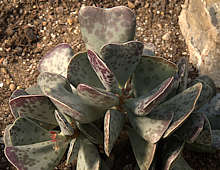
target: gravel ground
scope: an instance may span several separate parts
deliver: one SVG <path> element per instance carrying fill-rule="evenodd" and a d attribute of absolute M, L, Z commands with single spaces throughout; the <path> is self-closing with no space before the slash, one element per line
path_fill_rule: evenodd
<path fill-rule="evenodd" d="M 182 57 L 188 57 L 188 53 L 187 48 L 179 28 L 178 21 L 178 16 L 181 10 L 181 5 L 185 0 L 148 0 L 144 1 L 140 0 L 119 0 L 115 1 L 107 0 L 49 0 L 34 0 L 30 1 L 22 0 L 0 0 L 0 95 L 0 136 L 3 135 L 5 126 L 13 121 L 13 118 L 9 111 L 8 100 L 12 92 L 16 89 L 29 87 L 35 82 L 38 75 L 37 67 L 39 59 L 51 48 L 60 43 L 69 43 L 72 47 L 75 53 L 83 50 L 85 47 L 81 38 L 78 19 L 78 11 L 82 5 L 95 5 L 99 7 L 112 7 L 120 5 L 125 5 L 132 9 L 135 13 L 137 17 L 136 39 L 146 43 L 152 43 L 155 47 L 155 52 L 157 56 L 163 57 L 175 62 Z M 219 165 L 218 160 L 220 157 L 220 153 L 212 154 L 196 154 L 185 150 L 184 154 L 186 159 L 190 161 L 190 165 L 196 170 L 217 170 Z M 3 147 L 1 144 L 0 151 L 0 170 L 13 169 L 3 156 Z M 191 76 L 196 75 L 195 69 L 191 68 Z M 57 169 L 65 169 L 62 166 Z"/>

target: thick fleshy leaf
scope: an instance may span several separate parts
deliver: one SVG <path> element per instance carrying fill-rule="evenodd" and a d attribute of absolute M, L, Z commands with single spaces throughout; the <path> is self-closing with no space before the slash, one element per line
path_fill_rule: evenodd
<path fill-rule="evenodd" d="M 108 92 L 109 91 L 114 92 L 114 93 L 118 93 L 119 91 L 119 85 L 117 80 L 114 74 L 106 65 L 97 55 L 96 53 L 90 50 L 88 50 L 88 57 L 91 64 L 94 70 L 98 76 L 100 80 Z"/>
<path fill-rule="evenodd" d="M 204 119 L 205 121 L 204 125 L 203 130 L 197 138 L 194 143 L 202 145 L 208 145 L 208 146 L 212 144 L 212 132 L 210 123 L 206 116 L 203 114 Z"/>
<path fill-rule="evenodd" d="M 27 96 L 28 94 L 25 90 L 21 89 L 16 89 L 18 90 L 15 90 L 12 94 L 9 99 L 9 105 L 11 112 L 15 119 L 19 117 L 19 113 L 18 113 L 16 108 L 12 106 L 11 107 L 10 101 L 17 97 L 22 96 Z"/>
<path fill-rule="evenodd" d="M 50 98 L 57 108 L 62 114 L 64 114 L 68 115 L 81 123 L 86 123 L 91 122 L 103 116 L 105 112 L 98 110 L 99 109 L 91 106 L 87 104 L 73 91 L 68 83 L 65 78 L 59 75 L 45 72 L 41 73 L 38 77 L 38 83 L 45 95 L 46 95 Z"/>
<path fill-rule="evenodd" d="M 81 83 L 96 87 L 100 88 L 104 88 L 102 84 L 97 76 L 90 63 L 87 56 L 87 52 L 81 52 L 74 55 L 74 56 L 69 63 L 68 67 L 67 78 L 71 84 L 73 84 L 76 88 L 77 86 L 77 85 Z"/>
<path fill-rule="evenodd" d="M 60 128 L 62 134 L 68 136 L 70 136 L 74 134 L 74 130 L 72 126 L 70 124 L 66 119 L 59 111 L 55 110 L 55 116 Z"/>
<path fill-rule="evenodd" d="M 170 77 L 174 76 L 177 72 L 177 67 L 174 63 L 170 62 L 167 60 L 160 57 L 155 57 L 145 56 L 143 57 L 142 57 L 139 63 L 136 68 L 135 72 L 134 72 L 132 81 L 132 85 L 134 89 L 135 96 L 138 97 L 149 92 L 159 85 L 165 80 Z"/>
<path fill-rule="evenodd" d="M 155 56 L 155 46 L 151 43 L 147 43 L 143 45 L 145 46 L 144 47 L 143 51 L 142 56 Z"/>
<path fill-rule="evenodd" d="M 179 156 L 179 157 L 175 162 L 172 168 L 170 169 L 173 170 L 193 170 L 184 159 L 182 156 Z"/>
<path fill-rule="evenodd" d="M 212 144 L 213 148 L 217 149 L 218 151 L 220 148 L 220 130 L 212 130 Z"/>
<path fill-rule="evenodd" d="M 123 127 L 125 119 L 124 114 L 116 110 L 112 110 L 112 109 L 106 112 L 104 120 L 104 149 L 107 156 L 109 156 L 113 147 L 113 146 L 117 139 Z"/>
<path fill-rule="evenodd" d="M 31 144 L 36 143 L 43 142 L 51 139 L 51 134 L 47 130 L 42 128 L 37 124 L 29 119 L 20 117 L 18 118 L 17 118 L 11 126 L 5 131 L 9 132 L 4 135 L 9 135 L 10 140 L 12 145 L 14 146 L 18 146 Z M 7 138 L 6 136 L 5 138 Z"/>
<path fill-rule="evenodd" d="M 57 125 L 57 123 L 54 114 L 55 108 L 53 104 L 49 99 L 48 97 L 40 95 L 26 95 L 24 96 L 20 96 L 10 100 L 10 103 L 9 103 L 12 109 L 16 111 L 19 115 L 20 116 L 24 116 L 41 121 L 47 123 L 55 125 Z"/>
<path fill-rule="evenodd" d="M 138 41 L 131 41 L 123 44 L 107 44 L 102 47 L 101 52 L 101 56 L 103 60 L 111 71 L 113 72 L 121 87 L 123 88 L 126 82 L 131 75 L 134 71 L 136 67 L 139 62 L 143 52 L 143 43 L 142 43 Z"/>
<path fill-rule="evenodd" d="M 140 98 L 131 99 L 127 101 L 126 100 L 126 105 L 132 112 L 138 116 L 144 116 L 151 112 L 152 109 L 156 106 L 172 91 L 174 82 L 174 77 L 171 77 L 164 81 L 164 82 L 154 89 L 146 94 L 139 97 Z"/>
<path fill-rule="evenodd" d="M 87 49 L 93 50 L 97 53 L 100 54 L 100 50 L 103 45 L 109 43 L 121 43 L 133 40 L 134 39 L 136 23 L 136 18 L 134 13 L 128 8 L 124 6 L 120 6 L 108 9 L 99 8 L 90 6 L 88 7 L 82 7 L 79 12 L 79 19 L 82 38 L 84 40 Z"/>
<path fill-rule="evenodd" d="M 3 138 L 5 146 L 12 146 L 12 143 L 9 130 L 12 125 L 13 124 L 8 124 L 10 125 L 7 125 L 4 131 L 4 134 Z"/>
<path fill-rule="evenodd" d="M 100 170 L 101 166 L 101 159 L 99 155 L 98 151 L 95 145 L 91 143 L 88 139 L 85 138 L 81 140 L 80 144 L 79 153 L 78 151 L 77 168 L 75 169 L 80 170 Z"/>
<path fill-rule="evenodd" d="M 190 115 L 194 109 L 197 101 L 201 92 L 202 88 L 202 84 L 200 83 L 198 83 L 193 86 L 185 90 L 169 100 L 163 103 L 155 109 L 157 113 L 163 110 L 163 112 L 167 111 L 172 112 L 170 111 L 174 112 L 174 116 L 173 120 L 171 124 L 163 136 L 164 138 L 168 136 L 172 133 L 179 127 L 183 124 L 183 123 Z"/>
<path fill-rule="evenodd" d="M 160 148 L 161 156 L 160 154 L 162 161 L 162 168 L 160 168 L 164 170 L 168 170 L 172 167 L 172 163 L 173 165 L 180 154 L 184 146 L 184 143 L 186 142 L 178 140 L 176 137 L 172 136 L 168 138 L 167 139 L 163 144 L 163 146 L 161 150 Z"/>
<path fill-rule="evenodd" d="M 30 95 L 43 95 L 43 93 L 40 88 L 37 84 L 34 85 L 24 90 Z"/>
<path fill-rule="evenodd" d="M 79 84 L 77 87 L 77 91 L 79 96 L 90 105 L 98 107 L 105 109 L 111 108 L 111 107 L 119 104 L 119 98 L 114 94 L 110 92 L 108 92 L 102 89 L 97 89 L 92 87 L 85 84 Z"/>
<path fill-rule="evenodd" d="M 214 130 L 220 130 L 220 122 L 219 124 L 220 120 L 220 93 L 216 93 L 218 94 L 214 97 L 212 99 L 209 103 L 205 104 L 202 108 L 199 109 L 199 112 L 201 112 L 205 114 L 209 120 L 211 125 L 211 128 Z"/>
<path fill-rule="evenodd" d="M 163 135 L 164 133 L 167 129 L 173 118 L 173 113 L 172 111 L 164 110 L 160 110 L 160 112 L 153 112 L 150 114 L 146 116 L 135 116 L 132 112 L 128 112 L 128 117 L 131 124 L 138 134 L 142 137 L 147 141 L 153 143 L 154 143 L 158 142 Z"/>
<path fill-rule="evenodd" d="M 79 137 L 72 139 L 70 143 L 69 149 L 67 155 L 66 163 L 65 164 L 67 165 L 71 163 L 72 161 L 77 159 L 78 154 L 80 145 L 80 141 Z"/>
<path fill-rule="evenodd" d="M 69 62 L 73 56 L 73 52 L 71 47 L 67 44 L 59 44 L 46 54 L 41 60 L 39 66 L 39 71 L 42 72 L 47 72 L 59 74 L 65 77 L 67 77 L 67 70 L 69 63 Z"/>
<path fill-rule="evenodd" d="M 88 139 L 92 142 L 96 144 L 103 144 L 103 133 L 95 124 L 91 123 L 85 124 L 81 124 L 77 122 L 76 123 L 76 124 L 78 128 L 87 138 Z"/>
<path fill-rule="evenodd" d="M 212 99 L 215 94 L 216 96 L 216 88 L 214 82 L 207 76 L 202 76 L 200 77 L 199 77 L 193 81 L 192 82 L 190 85 L 193 85 L 199 82 L 201 82 L 203 86 L 201 93 L 201 94 L 196 105 L 197 108 L 199 108 L 203 106 L 203 105 L 207 103 Z"/>
<path fill-rule="evenodd" d="M 197 112 L 193 112 L 185 122 L 175 131 L 174 135 L 178 137 L 180 139 L 189 143 L 193 143 L 196 139 L 203 129 L 205 119 L 204 118 L 201 113 Z"/>
<path fill-rule="evenodd" d="M 177 64 L 178 70 L 179 81 L 180 81 L 178 89 L 178 93 L 181 92 L 187 88 L 188 72 L 188 60 L 185 58 L 181 58 L 178 62 Z"/>
<path fill-rule="evenodd" d="M 128 133 L 132 148 L 140 170 L 145 170 L 149 169 L 152 163 L 155 153 L 157 144 L 154 144 L 146 141 L 139 136 L 133 129 L 129 129 Z"/>
<path fill-rule="evenodd" d="M 19 170 L 34 169 L 49 170 L 53 170 L 55 166 L 57 166 L 62 158 L 69 143 L 64 141 L 66 140 L 62 140 L 62 142 L 56 143 L 52 141 L 45 141 L 43 142 L 20 146 L 11 146 L 5 147 L 5 154 L 8 160 Z"/>

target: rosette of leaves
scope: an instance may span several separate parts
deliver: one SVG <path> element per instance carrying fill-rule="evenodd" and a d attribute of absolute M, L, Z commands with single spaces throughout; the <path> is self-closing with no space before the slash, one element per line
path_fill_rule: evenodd
<path fill-rule="evenodd" d="M 209 79 L 198 79 L 189 86 L 187 82 L 187 62 L 183 59 L 177 65 L 162 58 L 153 56 L 153 51 L 145 47 L 143 43 L 134 40 L 135 28 L 135 16 L 131 10 L 126 7 L 119 6 L 109 9 L 104 9 L 93 7 L 83 7 L 79 13 L 79 19 L 81 26 L 81 33 L 86 45 L 87 51 L 78 53 L 74 55 L 70 46 L 66 44 L 58 45 L 43 57 L 39 66 L 40 73 L 36 86 L 28 89 L 15 91 L 10 100 L 10 105 L 12 112 L 16 119 L 14 123 L 6 128 L 4 137 L 5 145 L 5 154 L 9 161 L 19 170 L 28 169 L 52 169 L 59 163 L 68 147 L 67 164 L 77 157 L 77 170 L 86 169 L 109 169 L 99 154 L 98 145 L 104 145 L 104 151 L 109 157 L 116 141 L 122 131 L 127 132 L 138 166 L 141 170 L 154 169 L 168 169 L 182 167 L 189 167 L 180 155 L 185 143 L 193 143 L 204 144 L 205 135 L 211 136 L 209 124 L 203 113 L 195 112 L 214 95 L 215 88 Z M 100 122 L 103 123 L 104 128 L 100 131 Z"/>

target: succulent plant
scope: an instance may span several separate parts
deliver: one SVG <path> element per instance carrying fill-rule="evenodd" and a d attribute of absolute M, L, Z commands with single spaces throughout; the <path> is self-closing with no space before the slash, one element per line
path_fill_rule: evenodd
<path fill-rule="evenodd" d="M 113 147 L 122 132 L 127 133 L 129 139 L 140 170 L 157 169 L 191 169 L 180 154 L 186 144 L 194 148 L 202 148 L 215 149 L 220 147 L 219 131 L 211 131 L 210 123 L 204 113 L 198 112 L 199 108 L 210 100 L 215 94 L 215 87 L 211 79 L 207 77 L 201 77 L 191 82 L 187 82 L 188 70 L 186 59 L 181 59 L 179 63 L 175 64 L 163 58 L 154 56 L 154 52 L 141 42 L 134 41 L 135 27 L 135 14 L 127 7 L 120 6 L 109 9 L 104 9 L 93 7 L 82 7 L 79 13 L 82 37 L 86 45 L 87 51 L 74 54 L 69 44 L 60 44 L 50 51 L 41 60 L 39 66 L 40 73 L 36 85 L 25 90 L 16 90 L 12 95 L 9 101 L 11 111 L 15 118 L 14 123 L 6 127 L 4 135 L 5 154 L 9 161 L 19 170 L 46 169 L 52 169 L 57 166 L 67 150 L 66 165 L 77 159 L 77 170 L 85 169 L 102 170 L 110 169 L 99 153 L 103 147 L 106 155 L 111 156 Z"/>

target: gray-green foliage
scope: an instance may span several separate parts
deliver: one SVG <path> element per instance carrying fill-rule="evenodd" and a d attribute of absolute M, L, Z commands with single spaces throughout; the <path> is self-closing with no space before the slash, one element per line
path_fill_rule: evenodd
<path fill-rule="evenodd" d="M 114 145 L 120 137 L 121 132 L 126 132 L 129 139 L 140 170 L 175 169 L 180 166 L 184 170 L 190 168 L 181 156 L 181 152 L 185 145 L 195 149 L 211 151 L 220 147 L 219 128 L 212 131 L 209 121 L 204 113 L 199 112 L 198 109 L 215 95 L 215 87 L 212 81 L 207 77 L 200 77 L 188 84 L 187 79 L 188 73 L 187 61 L 183 58 L 179 63 L 175 64 L 160 57 L 154 56 L 154 52 L 149 49 L 142 43 L 134 40 L 136 20 L 132 11 L 126 7 L 119 6 L 109 9 L 104 9 L 93 7 L 83 7 L 79 13 L 79 19 L 81 26 L 81 32 L 88 51 L 75 54 L 69 45 L 65 44 L 58 45 L 42 58 L 39 67 L 40 74 L 36 85 L 25 90 L 18 90 L 14 92 L 9 100 L 11 111 L 15 118 L 14 123 L 6 127 L 4 135 L 5 154 L 9 161 L 19 170 L 52 169 L 57 166 L 67 150 L 67 156 L 66 165 L 77 159 L 77 170 L 85 169 L 107 170 L 107 165 L 100 154 L 100 145 L 107 156 L 111 156 Z"/>

